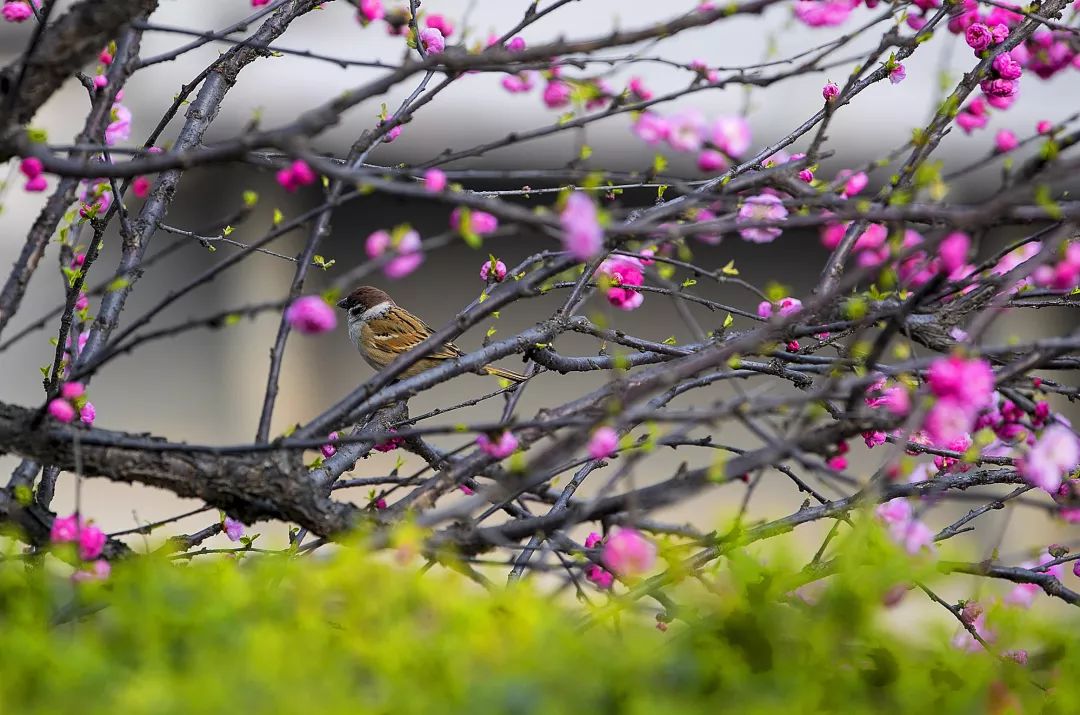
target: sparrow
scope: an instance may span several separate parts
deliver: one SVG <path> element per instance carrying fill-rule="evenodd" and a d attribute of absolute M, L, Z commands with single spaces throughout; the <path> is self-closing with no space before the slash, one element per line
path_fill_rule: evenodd
<path fill-rule="evenodd" d="M 373 286 L 360 286 L 336 304 L 348 312 L 348 336 L 367 363 L 378 371 L 399 356 L 408 352 L 430 337 L 435 332 L 428 324 L 398 304 L 385 292 Z M 404 379 L 440 365 L 445 361 L 460 358 L 465 354 L 452 342 L 447 342 L 412 365 L 398 377 Z M 516 382 L 524 382 L 526 377 L 517 373 L 489 365 L 481 368 L 478 372 L 503 378 Z"/>

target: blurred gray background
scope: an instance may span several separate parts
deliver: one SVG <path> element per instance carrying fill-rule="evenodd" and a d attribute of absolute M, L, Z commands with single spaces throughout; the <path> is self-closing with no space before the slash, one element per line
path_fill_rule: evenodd
<path fill-rule="evenodd" d="M 267 315 L 218 331 L 190 332 L 117 359 L 93 381 L 90 391 L 101 427 L 150 432 L 177 440 L 218 443 L 249 442 L 255 433 L 277 315 Z M 829 133 L 836 156 L 820 175 L 878 158 L 925 123 L 940 99 L 939 78 L 956 77 L 971 64 L 970 51 L 954 36 L 942 32 L 906 62 L 908 79 L 898 86 L 880 83 L 839 114 Z M 494 74 L 466 76 L 406 126 L 400 139 L 375 151 L 371 161 L 388 164 L 429 160 L 446 148 L 459 149 L 555 121 L 558 112 L 545 109 L 538 94 L 507 95 Z M 282 55 L 244 69 L 208 139 L 228 139 L 258 115 L 263 127 L 274 127 L 379 73 Z M 701 58 L 711 66 L 736 66 L 785 57 L 818 45 L 873 16 L 860 7 L 842 29 L 811 30 L 793 22 L 787 5 L 661 41 L 645 53 L 683 62 Z M 186 174 L 167 223 L 194 231 L 238 208 L 243 190 L 254 189 L 262 197 L 255 213 L 231 238 L 252 242 L 269 228 L 273 207 L 292 217 L 318 202 L 316 190 L 286 195 L 266 172 L 238 166 Z M 333 334 L 290 337 L 273 434 L 313 416 L 372 374 L 338 328 Z M 418 272 L 391 285 L 379 275 L 371 281 L 390 289 L 397 300 L 439 327 L 480 292 L 479 267 L 491 250 L 510 265 L 551 244 L 528 236 L 489 241 L 480 252 L 458 245 L 430 256 Z M 695 106 L 709 117 L 746 111 L 757 148 L 777 139 L 818 109 L 825 80 L 844 81 L 848 68 L 793 79 L 749 94 L 739 88 L 701 92 L 660 111 Z M 627 118 L 614 118 L 577 132 L 499 150 L 460 166 L 525 169 L 560 167 L 575 158 L 581 140 L 595 149 L 586 165 L 598 169 L 648 169 L 654 152 L 631 134 Z M 317 270 L 308 283 L 312 292 L 364 259 L 363 240 L 371 231 L 409 221 L 427 237 L 445 229 L 448 217 L 441 206 L 372 195 L 336 211 L 332 235 L 320 253 L 338 262 L 326 275 Z M 734 238 L 695 251 L 700 264 L 714 268 L 734 259 L 743 277 L 759 286 L 778 279 L 800 297 L 814 284 L 825 256 L 815 234 L 790 232 L 769 246 L 753 246 Z M 1020 101 L 1007 112 L 995 113 L 989 128 L 969 138 L 956 130 L 946 138 L 936 156 L 955 168 L 988 152 L 994 131 L 1005 126 L 1027 137 L 1039 119 L 1061 120 L 1079 108 L 1080 72 L 1069 70 L 1047 83 L 1025 77 Z M 278 45 L 356 59 L 397 60 L 405 46 L 378 26 L 361 30 L 348 6 L 333 2 L 297 22 Z M 173 306 L 158 320 L 160 325 L 287 294 L 294 264 L 259 254 Z M 571 4 L 523 33 L 528 43 L 600 35 L 611 27 L 637 28 L 697 5 L 691 1 L 593 0 Z M 126 87 L 124 100 L 135 116 L 131 143 L 142 142 L 176 92 L 226 46 L 216 43 L 140 73 Z M 155 490 L 94 480 L 82 489 L 83 511 L 111 531 L 166 517 L 197 505 Z M 158 232 L 150 253 L 177 241 L 189 244 L 142 277 L 124 315 L 129 319 L 234 249 L 210 253 L 190 239 Z M 0 355 L 0 398 L 30 406 L 43 399 L 38 366 L 52 359 L 54 324 Z M 1069 538 L 1062 525 L 1048 525 L 1041 510 L 1020 509 L 986 516 L 978 535 L 956 538 L 949 546 L 979 557 L 1009 519 L 1004 549 Z M 224 27 L 251 12 L 247 0 L 165 0 L 153 23 L 201 30 Z M 422 9 L 445 14 L 458 25 L 471 5 L 472 42 L 511 26 L 531 3 L 505 0 L 428 0 Z M 691 339 L 668 300 L 650 296 L 640 311 L 623 315 L 594 299 L 587 309 L 648 339 Z M 13 261 L 45 195 L 25 195 L 11 165 L 0 215 L 0 270 Z M 357 134 L 374 125 L 383 101 L 393 109 L 415 86 L 407 82 L 385 97 L 361 104 L 316 143 L 320 150 L 342 155 Z M 5 338 L 62 301 L 63 290 L 52 246 Z M 53 99 L 34 121 L 56 142 L 66 142 L 78 132 L 86 105 L 84 90 L 72 85 Z M 743 489 L 732 484 L 661 516 L 710 528 L 736 511 Z M 599 378 L 546 374 L 526 390 L 519 416 L 579 396 Z M 1058 334 L 1076 327 L 1077 316 L 1049 310 L 1000 320 L 991 340 Z M 496 387 L 494 379 L 466 375 L 412 400 L 413 415 Z M 771 472 L 754 502 L 756 516 L 773 519 L 797 509 L 802 499 L 782 476 Z M 552 313 L 562 296 L 554 295 L 518 304 L 493 323 L 503 337 Z M 670 89 L 688 81 L 684 73 L 653 63 L 642 63 L 609 78 L 615 88 L 637 74 L 653 89 Z M 997 164 L 952 186 L 951 200 L 973 200 L 992 189 L 1001 167 Z M 657 452 L 639 478 L 662 479 L 684 458 L 708 461 L 713 454 Z M 6 63 L 25 45 L 30 26 L 0 25 L 0 50 Z M 756 305 L 747 294 L 702 283 L 695 288 L 703 295 L 751 309 Z M 144 57 L 187 43 L 183 35 L 149 32 L 143 42 Z M 356 476 L 378 475 L 391 470 L 399 453 L 374 455 L 357 466 Z M 445 423 L 495 417 L 503 404 L 498 400 L 446 416 Z M 117 265 L 117 236 L 112 234 L 90 280 L 99 281 Z M 850 474 L 861 477 L 878 465 L 855 440 Z M 64 478 L 53 506 L 62 514 L 74 508 L 73 479 Z M 597 343 L 569 336 L 557 344 L 567 354 L 594 354 Z M 306 235 L 299 230 L 270 246 L 292 256 Z M 741 446 L 756 444 L 743 433 L 725 428 L 716 440 Z M 466 349 L 478 347 L 485 333 L 482 325 L 457 341 Z M 852 58 L 877 42 L 878 31 L 839 55 Z M 932 526 L 971 507 L 961 503 L 939 509 Z M 268 543 L 283 543 L 285 527 L 260 525 Z M 697 178 L 690 157 L 671 157 L 673 169 Z M 721 388 L 696 395 L 688 404 L 702 404 L 728 393 Z M 799 542 L 816 549 L 818 527 L 804 527 Z M 706 327 L 718 326 L 725 316 L 694 309 Z M 195 530 L 208 522 L 206 514 L 177 524 L 176 529 Z M 0 473 L 7 474 L 17 461 L 0 456 Z M 183 118 L 175 119 L 164 137 L 172 139 Z M 616 49 L 603 56 L 622 57 L 629 51 Z M 452 447 L 459 438 L 435 441 Z"/>

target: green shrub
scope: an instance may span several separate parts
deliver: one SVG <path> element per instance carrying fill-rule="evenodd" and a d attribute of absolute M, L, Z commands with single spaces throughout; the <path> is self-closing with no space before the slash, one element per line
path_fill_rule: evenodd
<path fill-rule="evenodd" d="M 13 555 L 0 564 L 0 629 L 5 663 L 0 670 L 0 711 L 7 713 L 320 713 L 818 713 L 999 713 L 1022 703 L 1026 712 L 1072 712 L 1078 696 L 1075 626 L 1040 622 L 1034 612 L 995 612 L 995 647 L 1036 642 L 1026 666 L 982 652 L 964 652 L 949 645 L 950 630 L 932 627 L 920 636 L 899 635 L 880 626 L 881 596 L 899 578 L 921 578 L 906 560 L 884 549 L 873 564 L 864 557 L 875 548 L 873 536 L 844 547 L 849 556 L 812 607 L 789 594 L 801 577 L 781 559 L 734 554 L 714 569 L 711 590 L 688 584 L 667 591 L 679 607 L 666 633 L 654 627 L 655 602 L 594 595 L 591 608 L 543 595 L 528 584 L 486 593 L 453 572 L 437 567 L 421 575 L 361 549 L 343 549 L 329 558 L 254 558 L 178 565 L 163 558 L 141 558 L 117 565 L 107 582 L 73 584 L 57 564 L 33 563 Z"/>

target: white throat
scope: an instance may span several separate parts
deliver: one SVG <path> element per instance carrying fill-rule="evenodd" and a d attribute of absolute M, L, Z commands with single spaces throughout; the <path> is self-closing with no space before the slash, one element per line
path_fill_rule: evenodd
<path fill-rule="evenodd" d="M 391 301 L 384 301 L 373 306 L 355 318 L 361 322 L 366 322 L 375 319 L 383 317 L 389 312 L 392 305 Z M 350 313 L 350 321 L 354 319 Z"/>

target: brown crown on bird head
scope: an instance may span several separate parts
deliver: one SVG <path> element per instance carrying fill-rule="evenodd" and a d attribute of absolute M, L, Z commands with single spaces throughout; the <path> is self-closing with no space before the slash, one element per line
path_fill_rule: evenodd
<path fill-rule="evenodd" d="M 362 286 L 357 288 L 337 303 L 339 308 L 349 311 L 350 313 L 357 312 L 361 313 L 381 303 L 386 302 L 394 303 L 387 293 L 378 288 L 371 286 Z"/>

